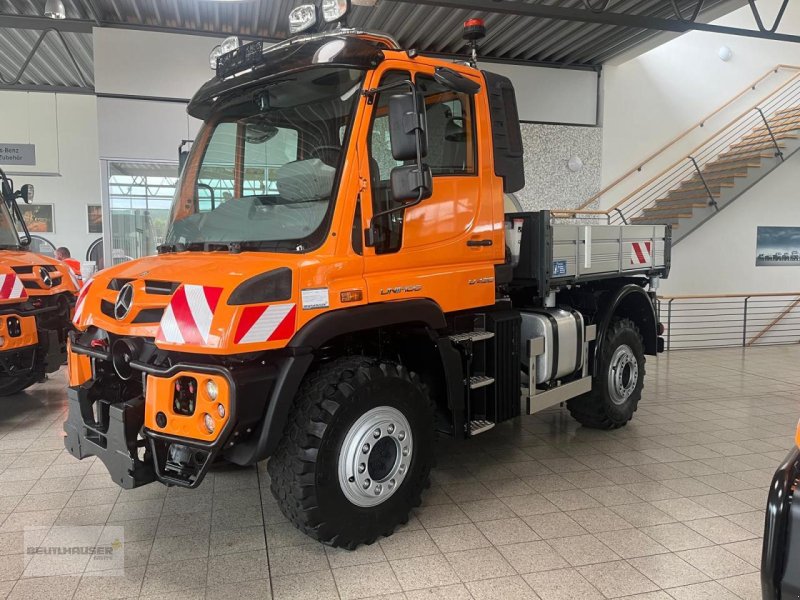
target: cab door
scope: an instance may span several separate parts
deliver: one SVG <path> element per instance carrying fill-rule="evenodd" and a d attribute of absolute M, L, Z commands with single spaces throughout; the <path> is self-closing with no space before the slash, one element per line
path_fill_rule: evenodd
<path fill-rule="evenodd" d="M 392 197 L 390 179 L 392 169 L 402 164 L 392 158 L 389 130 L 388 100 L 391 95 L 408 91 L 408 86 L 381 92 L 374 99 L 368 128 L 360 149 L 363 178 L 366 188 L 362 196 L 363 228 L 368 228 L 372 215 L 393 208 L 398 211 L 376 218 L 378 232 L 374 246 L 364 249 L 365 278 L 370 302 L 415 298 L 431 298 L 446 312 L 494 304 L 494 265 L 504 260 L 502 232 L 493 222 L 493 170 L 484 166 L 491 163 L 490 156 L 484 156 L 479 140 L 488 134 L 488 115 L 480 94 L 473 97 L 449 90 L 433 79 L 434 68 L 417 59 L 414 63 L 387 60 L 373 75 L 372 88 L 412 78 L 425 99 L 427 117 L 428 153 L 424 161 L 431 168 L 433 184 L 432 196 L 413 207 L 405 208 Z"/>

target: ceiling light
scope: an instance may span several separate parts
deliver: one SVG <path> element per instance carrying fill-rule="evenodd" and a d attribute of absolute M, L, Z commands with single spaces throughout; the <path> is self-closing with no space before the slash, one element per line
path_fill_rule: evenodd
<path fill-rule="evenodd" d="M 46 0 L 44 11 L 44 16 L 49 18 L 56 19 L 65 19 L 66 15 L 65 8 L 62 0 Z"/>

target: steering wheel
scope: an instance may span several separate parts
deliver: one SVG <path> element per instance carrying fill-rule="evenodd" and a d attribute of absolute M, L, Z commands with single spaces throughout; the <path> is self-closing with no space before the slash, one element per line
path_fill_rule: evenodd
<path fill-rule="evenodd" d="M 340 156 L 342 152 L 342 148 L 340 146 L 330 145 L 320 145 L 311 150 L 310 156 L 313 158 L 319 158 L 324 163 L 329 166 L 334 167 L 338 166 Z M 330 158 L 335 157 L 333 161 L 326 160 L 326 158 Z"/>

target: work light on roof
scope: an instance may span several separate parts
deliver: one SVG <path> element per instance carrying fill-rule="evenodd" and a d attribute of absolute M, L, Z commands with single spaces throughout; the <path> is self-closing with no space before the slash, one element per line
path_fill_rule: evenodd
<path fill-rule="evenodd" d="M 300 33 L 314 27 L 317 23 L 317 9 L 315 5 L 311 4 L 305 4 L 297 7 L 290 12 L 289 17 L 289 29 L 291 34 Z"/>
<path fill-rule="evenodd" d="M 216 70 L 217 64 L 218 59 L 223 53 L 221 46 L 217 45 L 211 50 L 209 57 L 210 68 Z"/>
<path fill-rule="evenodd" d="M 222 54 L 226 54 L 235 50 L 240 47 L 240 41 L 238 37 L 234 36 L 231 36 L 224 39 L 220 46 Z"/>
<path fill-rule="evenodd" d="M 322 0 L 322 10 L 323 20 L 327 23 L 337 22 L 345 16 L 349 8 L 349 0 Z"/>

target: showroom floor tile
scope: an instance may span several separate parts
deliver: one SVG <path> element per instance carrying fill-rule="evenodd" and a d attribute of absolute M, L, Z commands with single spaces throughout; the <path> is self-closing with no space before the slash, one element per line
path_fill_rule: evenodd
<path fill-rule="evenodd" d="M 217 468 L 196 491 L 153 485 L 126 491 L 116 487 L 97 460 L 76 461 L 61 448 L 64 395 L 62 374 L 26 393 L 0 401 L 0 599 L 79 598 L 291 598 L 502 599 L 539 600 L 627 598 L 676 600 L 700 598 L 754 600 L 760 598 L 758 573 L 766 493 L 774 470 L 789 449 L 800 408 L 800 347 L 786 347 L 680 352 L 649 360 L 645 395 L 633 422 L 621 430 L 604 432 L 581 429 L 562 408 L 518 419 L 465 443 L 441 442 L 437 466 L 422 505 L 396 534 L 353 552 L 324 547 L 303 535 L 287 522 L 270 495 L 265 465 L 252 469 Z M 125 568 L 110 577 L 97 577 L 98 563 L 81 564 L 45 577 L 27 575 L 38 571 L 25 551 L 24 532 L 43 540 L 53 526 L 94 525 L 108 532 L 121 524 L 125 534 Z"/>

